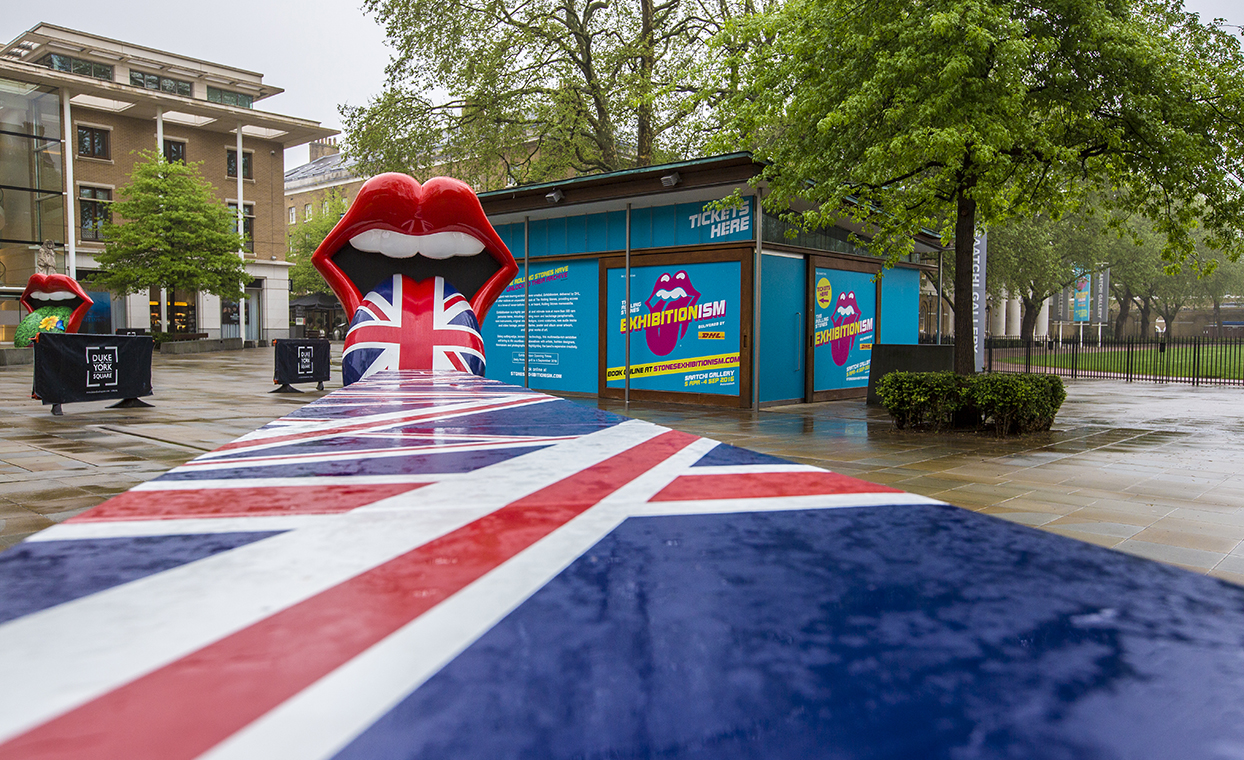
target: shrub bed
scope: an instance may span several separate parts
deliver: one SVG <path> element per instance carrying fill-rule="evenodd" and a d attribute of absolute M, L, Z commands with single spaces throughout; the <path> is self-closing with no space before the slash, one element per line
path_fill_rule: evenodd
<path fill-rule="evenodd" d="M 890 372 L 877 382 L 877 395 L 900 429 L 991 429 L 998 435 L 1013 435 L 1049 430 L 1066 394 L 1061 378 L 1055 375 L 1035 374 L 986 374 L 962 376 L 947 372 L 928 373 Z"/>

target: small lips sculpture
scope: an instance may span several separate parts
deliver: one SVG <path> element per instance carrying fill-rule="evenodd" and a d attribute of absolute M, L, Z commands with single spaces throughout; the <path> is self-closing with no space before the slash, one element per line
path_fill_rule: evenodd
<path fill-rule="evenodd" d="M 650 313 L 665 313 L 674 311 L 682 307 L 694 307 L 702 295 L 692 285 L 686 272 L 681 270 L 673 275 L 664 272 L 658 279 L 649 298 L 645 303 Z M 645 328 L 645 336 L 648 347 L 656 356 L 665 356 L 670 354 L 689 328 L 690 320 L 678 322 L 671 317 L 669 322 L 662 318 L 659 324 Z"/>
<path fill-rule="evenodd" d="M 31 313 L 42 307 L 51 306 L 68 306 L 72 311 L 65 327 L 65 332 L 76 333 L 94 302 L 77 281 L 67 275 L 59 274 L 46 275 L 34 274 L 29 278 L 28 283 L 20 298 L 20 303 Z"/>
<path fill-rule="evenodd" d="M 423 184 L 404 174 L 385 173 L 367 180 L 349 209 L 313 254 L 311 263 L 322 274 L 354 322 L 365 296 L 397 275 L 416 283 L 440 276 L 466 298 L 477 322 L 482 322 L 489 309 L 518 272 L 517 263 L 488 220 L 474 191 L 462 181 L 445 177 L 432 178 Z M 412 339 L 430 329 L 431 320 L 402 320 L 403 330 L 409 330 L 412 340 L 403 341 L 405 352 L 417 345 L 430 345 L 431 335 L 426 342 Z M 432 366 L 431 348 L 427 357 L 403 357 L 402 366 Z"/>
<path fill-rule="evenodd" d="M 855 343 L 856 333 L 848 327 L 844 327 L 860 321 L 860 312 L 854 291 L 840 293 L 832 319 L 832 324 L 837 328 L 843 328 L 839 333 L 839 337 L 830 341 L 832 358 L 836 365 L 843 366 L 846 362 L 850 352 Z"/>

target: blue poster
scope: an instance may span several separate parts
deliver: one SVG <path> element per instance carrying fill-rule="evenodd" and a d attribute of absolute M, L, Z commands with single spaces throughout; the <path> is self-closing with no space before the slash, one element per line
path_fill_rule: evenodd
<path fill-rule="evenodd" d="M 527 296 L 530 306 L 530 342 L 526 349 L 531 388 L 590 393 L 598 393 L 598 307 L 599 272 L 596 260 L 530 265 L 530 284 Z M 524 352 L 524 280 L 520 274 L 499 297 L 481 328 L 486 348 L 486 377 L 516 384 L 523 384 Z"/>
<path fill-rule="evenodd" d="M 895 267 L 884 272 L 884 276 L 881 282 L 882 296 L 881 309 L 883 313 L 880 322 L 878 343 L 889 344 L 917 344 L 919 340 L 919 319 L 921 275 L 919 270 Z"/>
<path fill-rule="evenodd" d="M 828 269 L 817 267 L 814 280 L 814 387 L 815 391 L 867 387 L 872 345 L 875 339 L 876 287 L 871 274 Z"/>
<path fill-rule="evenodd" d="M 626 334 L 630 331 L 630 358 L 631 388 L 639 390 L 668 391 L 739 395 L 740 314 L 740 262 L 729 262 L 637 267 L 631 270 L 631 310 L 626 314 L 625 277 L 624 269 L 609 269 L 606 309 L 607 351 L 607 383 L 610 388 L 624 388 Z"/>
<path fill-rule="evenodd" d="M 1075 284 L 1073 307 L 1073 322 L 1090 322 L 1090 299 L 1091 275 L 1087 273 L 1082 273 L 1077 276 Z"/>

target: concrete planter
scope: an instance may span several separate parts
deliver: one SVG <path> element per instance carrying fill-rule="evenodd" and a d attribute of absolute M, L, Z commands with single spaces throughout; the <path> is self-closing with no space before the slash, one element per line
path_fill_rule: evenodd
<path fill-rule="evenodd" d="M 244 341 L 240 338 L 228 338 L 226 339 L 205 339 L 189 341 L 176 341 L 166 342 L 160 345 L 160 353 L 164 355 L 174 355 L 233 350 L 242 350 Z"/>
<path fill-rule="evenodd" d="M 13 347 L 0 348 L 0 366 L 7 366 L 26 365 L 33 364 L 33 347 L 17 348 Z"/>

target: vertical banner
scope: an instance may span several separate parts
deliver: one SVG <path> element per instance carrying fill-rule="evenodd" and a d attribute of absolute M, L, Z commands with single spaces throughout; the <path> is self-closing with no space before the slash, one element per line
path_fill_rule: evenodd
<path fill-rule="evenodd" d="M 740 394 L 740 292 L 741 262 L 728 262 L 631 267 L 631 314 L 625 314 L 625 270 L 609 269 L 606 308 L 606 381 L 609 388 L 624 388 L 625 338 L 631 332 L 630 383 L 633 390 L 668 391 L 736 395 Z"/>
<path fill-rule="evenodd" d="M 530 342 L 527 347 L 529 382 L 531 388 L 589 393 L 598 392 L 598 261 L 593 259 L 560 263 L 549 262 L 531 265 L 528 289 Z M 524 370 L 524 278 L 517 276 L 497 300 L 481 330 L 486 349 L 486 377 L 522 385 Z"/>
<path fill-rule="evenodd" d="M 982 231 L 974 240 L 972 276 L 972 307 L 974 331 L 973 336 L 975 363 L 975 370 L 979 372 L 984 370 L 985 348 L 984 338 L 987 330 L 986 289 L 987 243 L 987 231 Z"/>
<path fill-rule="evenodd" d="M 868 387 L 872 345 L 875 339 L 876 287 L 871 274 L 835 270 L 817 267 L 814 276 L 814 357 L 813 390 L 817 391 Z"/>
<path fill-rule="evenodd" d="M 1077 277 L 1075 284 L 1072 321 L 1077 322 L 1090 322 L 1091 283 L 1092 277 L 1087 273 L 1080 273 Z"/>
<path fill-rule="evenodd" d="M 1109 269 L 1104 269 L 1094 278 L 1093 287 L 1093 302 L 1092 306 L 1093 316 L 1092 321 L 1098 324 L 1106 324 L 1109 320 L 1109 305 L 1110 301 L 1109 280 L 1110 274 Z"/>

